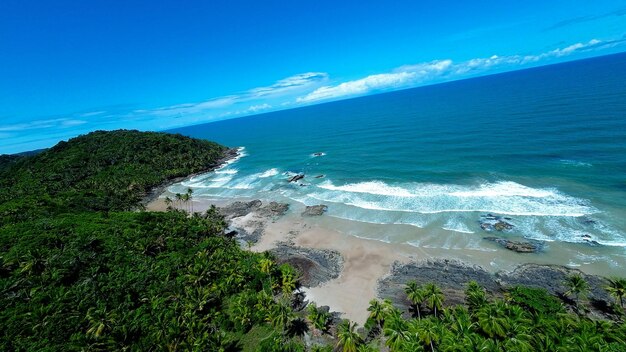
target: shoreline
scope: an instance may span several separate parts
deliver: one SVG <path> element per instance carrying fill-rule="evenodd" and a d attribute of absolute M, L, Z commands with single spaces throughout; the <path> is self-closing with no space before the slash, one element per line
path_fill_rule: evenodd
<path fill-rule="evenodd" d="M 598 301 L 611 302 L 603 290 L 605 278 L 561 265 L 530 261 L 517 263 L 506 269 L 487 266 L 492 252 L 467 253 L 440 249 L 422 248 L 358 237 L 333 229 L 327 222 L 332 220 L 323 216 L 301 216 L 306 209 L 302 204 L 286 204 L 256 200 L 244 200 L 226 199 L 218 201 L 199 198 L 194 200 L 194 209 L 202 212 L 212 205 L 217 205 L 229 224 L 228 232 L 234 232 L 242 245 L 252 251 L 273 253 L 279 262 L 288 262 L 303 271 L 304 281 L 312 283 L 302 288 L 309 301 L 314 301 L 320 306 L 325 306 L 362 326 L 367 319 L 369 302 L 373 299 L 389 298 L 399 307 L 407 306 L 403 286 L 410 279 L 416 279 L 419 283 L 433 282 L 441 286 L 446 294 L 448 304 L 464 303 L 463 292 L 468 281 L 475 280 L 482 284 L 495 296 L 502 296 L 504 288 L 516 284 L 545 288 L 553 294 L 561 295 L 566 291 L 562 286 L 563 277 L 572 273 L 581 273 L 583 277 L 594 282 L 596 291 L 592 297 Z M 157 198 L 146 207 L 150 211 L 165 211 L 163 198 Z M 603 310 L 593 308 L 590 313 L 597 317 L 607 315 Z M 530 280 L 524 278 L 529 274 L 528 268 L 535 268 Z M 543 277 L 552 277 L 551 282 Z"/>
<path fill-rule="evenodd" d="M 198 175 L 214 171 L 225 165 L 229 161 L 237 158 L 240 154 L 238 148 L 226 148 L 214 165 L 208 165 L 205 169 L 189 175 L 176 177 L 165 181 L 149 190 L 140 202 L 140 205 L 147 209 L 148 205 L 156 201 L 166 192 L 169 187 L 173 185 L 189 179 Z M 164 211 L 164 209 L 156 211 Z"/>

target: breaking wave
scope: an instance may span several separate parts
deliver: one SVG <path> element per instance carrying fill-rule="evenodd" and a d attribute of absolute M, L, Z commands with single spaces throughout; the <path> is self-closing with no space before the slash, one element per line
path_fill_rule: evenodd
<path fill-rule="evenodd" d="M 321 190 L 308 195 L 320 201 L 342 203 L 366 209 L 389 211 L 412 212 L 426 214 L 454 212 L 491 212 L 500 214 L 524 216 L 563 216 L 576 217 L 591 214 L 598 212 L 587 201 L 563 194 L 553 189 L 541 189 L 533 188 L 509 181 L 482 184 L 477 186 L 428 184 L 424 183 L 397 185 L 392 186 L 380 181 L 362 182 L 336 186 L 330 180 L 316 186 Z"/>

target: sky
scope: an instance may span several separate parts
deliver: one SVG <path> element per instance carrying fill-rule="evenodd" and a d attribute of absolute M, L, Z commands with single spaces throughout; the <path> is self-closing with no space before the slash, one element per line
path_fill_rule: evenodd
<path fill-rule="evenodd" d="M 60 141 L 98 129 L 118 129 L 161 130 L 401 89 L 626 51 L 626 5 L 625 1 L 551 0 L 450 2 L 446 1 L 328 1 L 324 0 L 266 1 L 221 0 L 199 1 L 1 0 L 0 5 L 0 154 L 50 147 Z"/>

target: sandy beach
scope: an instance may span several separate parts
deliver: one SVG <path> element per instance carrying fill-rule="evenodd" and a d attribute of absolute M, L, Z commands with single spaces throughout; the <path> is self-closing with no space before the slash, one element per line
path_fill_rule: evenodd
<path fill-rule="evenodd" d="M 445 275 L 449 286 L 443 285 L 446 295 L 455 299 L 454 303 L 462 302 L 464 284 L 471 279 L 477 279 L 487 274 L 489 283 L 496 279 L 493 275 L 514 275 L 515 270 L 528 263 L 538 264 L 549 273 L 562 276 L 564 271 L 577 269 L 563 267 L 559 255 L 565 256 L 567 252 L 559 253 L 560 247 L 552 248 L 557 255 L 527 254 L 516 253 L 500 248 L 498 244 L 486 240 L 483 248 L 463 247 L 444 248 L 393 243 L 359 237 L 357 233 L 393 230 L 389 226 L 379 225 L 379 229 L 353 222 L 347 222 L 327 216 L 301 216 L 306 207 L 298 203 L 291 203 L 285 213 L 271 214 L 266 208 L 282 203 L 245 199 L 207 199 L 200 197 L 193 200 L 194 211 L 203 212 L 213 205 L 223 210 L 238 204 L 236 212 L 226 216 L 231 229 L 235 229 L 241 234 L 248 234 L 240 238 L 242 245 L 255 252 L 274 251 L 280 246 L 318 251 L 332 251 L 338 253 L 343 260 L 338 276 L 332 277 L 326 272 L 321 275 L 326 277 L 321 284 L 302 287 L 309 301 L 314 301 L 320 306 L 329 306 L 331 311 L 340 312 L 342 317 L 363 325 L 368 317 L 367 307 L 371 298 L 390 298 L 398 305 L 404 305 L 403 284 L 408 280 L 406 273 L 418 271 L 413 277 L 439 283 L 443 279 L 436 275 Z M 147 204 L 146 209 L 150 211 L 165 211 L 167 207 L 164 201 L 165 196 L 174 197 L 166 191 L 163 195 Z M 419 233 L 423 238 L 448 236 L 447 241 L 455 241 L 448 233 Z M 591 271 L 584 270 L 587 275 L 603 275 L 603 268 L 595 266 Z M 449 269 L 447 262 L 460 263 Z M 538 283 L 542 286 L 551 285 L 548 281 Z M 464 236 L 458 236 L 457 240 L 462 243 Z M 392 287 L 380 287 L 391 282 Z M 588 279 L 602 280 L 595 276 Z"/>

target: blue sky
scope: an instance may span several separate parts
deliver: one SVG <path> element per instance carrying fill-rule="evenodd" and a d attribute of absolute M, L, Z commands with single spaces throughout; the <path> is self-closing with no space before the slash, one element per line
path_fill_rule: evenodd
<path fill-rule="evenodd" d="M 422 1 L 167 1 L 54 1 L 2 0 L 0 4 L 0 153 L 10 153 L 52 146 L 60 140 L 98 129 L 134 128 L 144 130 L 159 130 L 440 82 L 626 51 L 626 5 L 623 1 L 487 1 L 465 2 Z"/>

